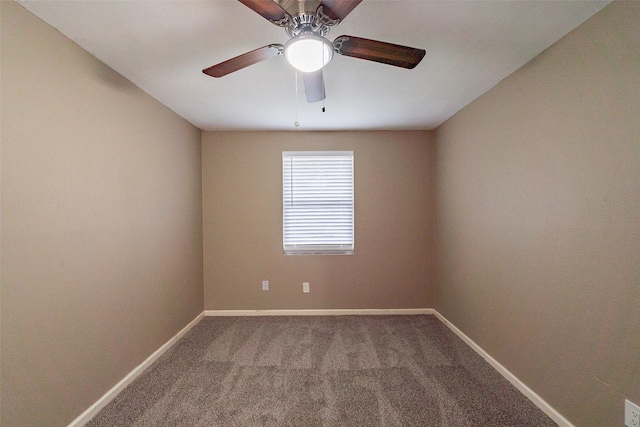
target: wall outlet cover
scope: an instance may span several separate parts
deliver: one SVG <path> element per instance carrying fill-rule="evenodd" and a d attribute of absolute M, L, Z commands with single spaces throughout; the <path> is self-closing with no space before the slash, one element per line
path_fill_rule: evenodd
<path fill-rule="evenodd" d="M 263 280 L 262 283 L 262 290 L 264 291 L 268 291 L 269 289 L 269 281 L 267 280 Z"/>
<path fill-rule="evenodd" d="M 633 403 L 628 400 L 625 400 L 625 426 L 630 427 L 640 427 L 640 406 Z"/>

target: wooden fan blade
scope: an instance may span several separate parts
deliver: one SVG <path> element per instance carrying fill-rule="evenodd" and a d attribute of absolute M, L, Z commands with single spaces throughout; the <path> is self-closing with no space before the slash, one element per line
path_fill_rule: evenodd
<path fill-rule="evenodd" d="M 343 35 L 335 39 L 333 43 L 334 51 L 342 55 L 378 62 L 409 69 L 413 69 L 418 65 L 425 55 L 425 50 L 357 37 Z"/>
<path fill-rule="evenodd" d="M 279 55 L 283 52 L 284 46 L 279 44 L 274 44 L 265 46 L 238 56 L 210 67 L 203 70 L 203 73 L 213 77 L 221 77 L 249 66 L 263 61 Z"/>
<path fill-rule="evenodd" d="M 342 21 L 355 7 L 359 5 L 362 0 L 322 0 L 321 5 L 325 14 L 334 20 L 338 20 Z"/>
<path fill-rule="evenodd" d="M 254 11 L 276 25 L 282 26 L 292 18 L 279 4 L 272 0 L 237 0 Z"/>
<path fill-rule="evenodd" d="M 325 90 L 323 77 L 323 73 L 322 68 L 314 72 L 309 72 L 303 73 L 303 78 L 307 100 L 308 103 L 312 103 L 320 101 L 325 99 Z"/>

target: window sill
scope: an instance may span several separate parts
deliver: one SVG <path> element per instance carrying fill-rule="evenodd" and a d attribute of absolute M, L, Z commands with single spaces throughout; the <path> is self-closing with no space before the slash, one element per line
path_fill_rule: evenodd
<path fill-rule="evenodd" d="M 341 250 L 330 251 L 310 250 L 297 250 L 293 251 L 284 251 L 284 255 L 354 255 L 354 251 L 352 250 L 347 251 Z"/>

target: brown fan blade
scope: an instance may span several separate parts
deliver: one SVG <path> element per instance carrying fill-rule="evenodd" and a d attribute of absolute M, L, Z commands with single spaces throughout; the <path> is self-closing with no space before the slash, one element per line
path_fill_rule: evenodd
<path fill-rule="evenodd" d="M 213 77 L 221 77 L 249 66 L 282 54 L 285 46 L 278 44 L 272 44 L 254 50 L 238 56 L 210 67 L 203 70 L 203 73 Z"/>
<path fill-rule="evenodd" d="M 357 6 L 359 5 L 362 0 L 323 0 L 320 5 L 324 13 L 330 18 L 334 20 L 344 20 L 349 13 Z"/>
<path fill-rule="evenodd" d="M 357 37 L 343 35 L 335 39 L 333 43 L 334 51 L 342 55 L 378 62 L 409 69 L 412 69 L 418 65 L 425 55 L 425 50 Z"/>
<path fill-rule="evenodd" d="M 254 11 L 276 25 L 282 26 L 292 18 L 279 4 L 272 0 L 237 0 Z"/>
<path fill-rule="evenodd" d="M 314 72 L 309 72 L 303 73 L 303 78 L 307 100 L 308 103 L 312 103 L 320 101 L 325 99 L 325 90 L 323 77 L 323 73 L 322 68 Z"/>

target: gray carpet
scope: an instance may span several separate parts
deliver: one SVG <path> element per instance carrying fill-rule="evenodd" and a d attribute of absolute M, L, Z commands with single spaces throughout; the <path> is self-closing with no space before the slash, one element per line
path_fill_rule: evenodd
<path fill-rule="evenodd" d="M 88 426 L 435 426 L 552 426 L 557 425 L 520 393 L 434 316 L 411 316 L 206 317 L 104 408 L 89 422 Z"/>

